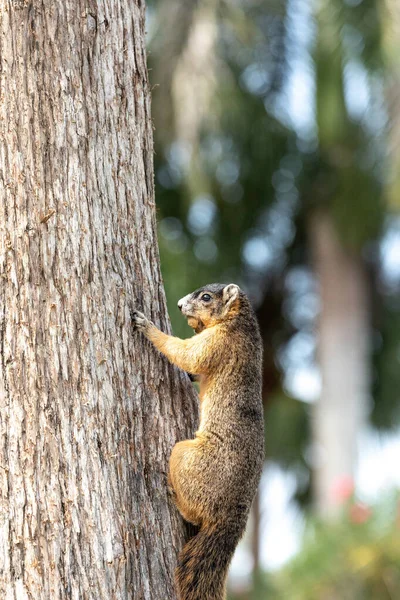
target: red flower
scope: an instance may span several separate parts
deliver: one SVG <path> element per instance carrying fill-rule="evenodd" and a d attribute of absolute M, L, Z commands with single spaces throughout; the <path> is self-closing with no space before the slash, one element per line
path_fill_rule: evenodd
<path fill-rule="evenodd" d="M 350 507 L 349 512 L 349 517 L 351 522 L 356 524 L 360 524 L 364 523 L 368 521 L 372 514 L 371 508 L 364 504 L 357 502 Z"/>
<path fill-rule="evenodd" d="M 341 505 L 343 504 L 353 496 L 354 492 L 354 482 L 352 477 L 346 475 L 339 478 L 333 483 L 331 492 L 332 498 L 336 504 Z"/>

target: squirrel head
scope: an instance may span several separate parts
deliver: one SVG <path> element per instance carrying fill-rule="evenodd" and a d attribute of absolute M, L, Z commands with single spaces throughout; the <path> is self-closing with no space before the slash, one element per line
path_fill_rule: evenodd
<path fill-rule="evenodd" d="M 214 283 L 204 286 L 182 298 L 178 302 L 178 306 L 182 313 L 187 319 L 190 326 L 198 333 L 205 329 L 232 318 L 238 314 L 240 306 L 240 299 L 244 294 L 236 284 L 229 284 L 227 285 Z"/>

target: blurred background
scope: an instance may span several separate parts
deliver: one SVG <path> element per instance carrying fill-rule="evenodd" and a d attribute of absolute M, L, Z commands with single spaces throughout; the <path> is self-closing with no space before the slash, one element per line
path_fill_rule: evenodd
<path fill-rule="evenodd" d="M 391 600 L 400 598 L 400 263 L 400 4 L 391 0 L 149 0 L 147 21 L 150 76 L 153 89 L 156 195 L 162 268 L 174 333 L 186 337 L 192 333 L 176 310 L 177 299 L 208 282 L 236 282 L 248 292 L 257 311 L 264 341 L 264 399 L 266 426 L 266 466 L 246 536 L 236 553 L 229 580 L 230 599 L 345 600 Z"/>

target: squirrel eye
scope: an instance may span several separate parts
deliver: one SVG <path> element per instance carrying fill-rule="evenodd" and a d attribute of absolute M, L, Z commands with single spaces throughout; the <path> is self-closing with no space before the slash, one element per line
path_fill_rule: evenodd
<path fill-rule="evenodd" d="M 211 296 L 208 294 L 203 294 L 201 299 L 206 302 L 209 302 L 211 300 Z"/>

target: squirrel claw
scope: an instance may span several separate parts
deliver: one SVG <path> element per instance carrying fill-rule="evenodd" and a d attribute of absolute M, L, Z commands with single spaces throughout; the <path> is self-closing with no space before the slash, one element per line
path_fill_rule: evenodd
<path fill-rule="evenodd" d="M 130 313 L 132 324 L 133 330 L 144 331 L 148 325 L 148 321 L 144 314 L 131 307 L 130 309 Z"/>
<path fill-rule="evenodd" d="M 168 495 L 171 499 L 175 499 L 176 497 L 176 493 L 173 488 L 172 486 L 168 485 L 167 487 L 167 491 Z"/>

